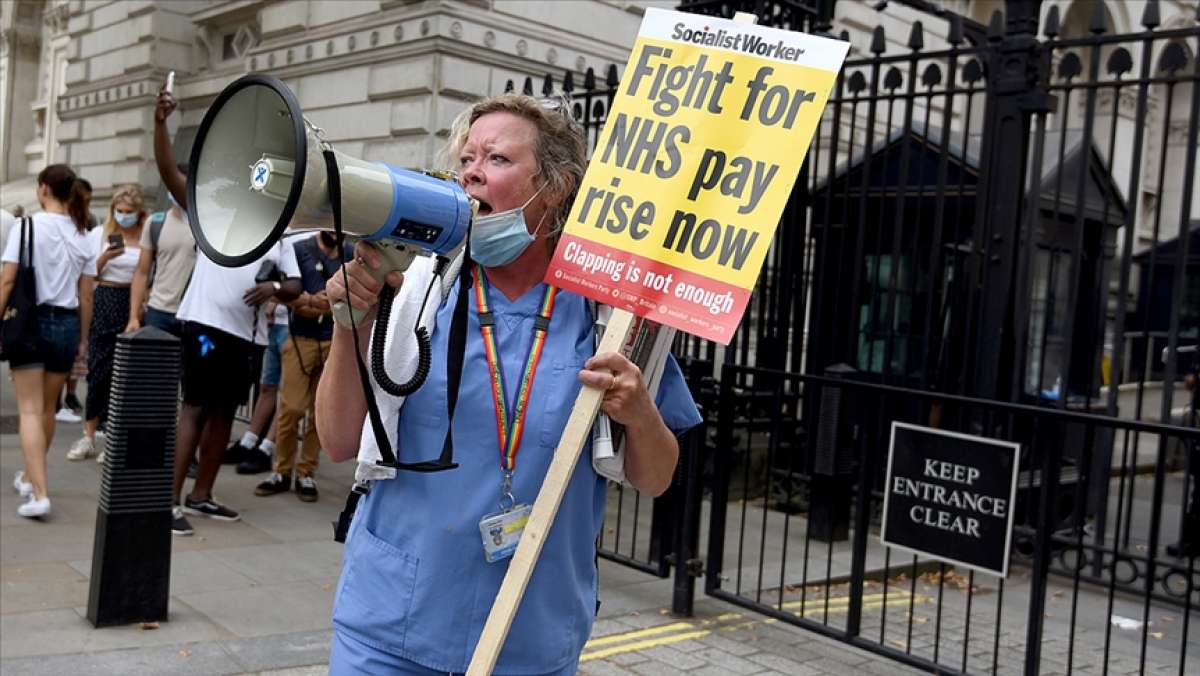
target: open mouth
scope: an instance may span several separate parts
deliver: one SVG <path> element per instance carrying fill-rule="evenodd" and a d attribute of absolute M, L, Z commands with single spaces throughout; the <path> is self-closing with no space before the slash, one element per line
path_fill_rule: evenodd
<path fill-rule="evenodd" d="M 487 215 L 492 213 L 492 209 L 491 205 L 487 202 L 479 198 L 475 198 L 478 203 L 478 207 L 477 214 L 479 216 Z"/>

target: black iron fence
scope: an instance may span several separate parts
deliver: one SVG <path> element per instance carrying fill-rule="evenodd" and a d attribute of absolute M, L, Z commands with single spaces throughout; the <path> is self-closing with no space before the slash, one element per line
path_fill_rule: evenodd
<path fill-rule="evenodd" d="M 1200 514 L 1188 506 L 1200 460 L 1194 392 L 1184 382 L 1198 369 L 1189 347 L 1200 342 L 1200 177 L 1196 170 L 1200 101 L 1200 27 L 1185 20 L 1163 27 L 1157 1 L 1139 3 L 1141 26 L 1116 34 L 1108 3 L 1074 3 L 1064 16 L 1054 6 L 1042 18 L 1038 2 L 1009 2 L 985 27 L 921 0 L 895 3 L 928 11 L 930 31 L 916 21 L 901 46 L 878 27 L 845 64 L 776 234 L 745 319 L 728 347 L 682 336 L 676 347 L 705 410 L 706 426 L 688 439 L 675 486 L 652 506 L 628 489 L 613 486 L 600 554 L 677 580 L 674 610 L 689 613 L 693 579 L 703 576 L 706 593 L 931 670 L 951 672 L 1194 671 L 1198 663 L 1195 618 L 1200 582 L 1187 539 L 1200 540 Z M 896 420 L 1017 442 L 1021 456 L 1011 573 L 1002 580 L 884 547 L 877 539 L 886 429 Z M 693 0 L 683 9 L 727 16 L 738 10 L 756 12 L 761 23 L 828 34 L 839 23 L 832 0 Z M 566 90 L 594 145 L 619 83 L 615 66 L 602 78 L 540 82 L 542 93 Z"/>
<path fill-rule="evenodd" d="M 1071 454 L 1072 440 L 1116 436 L 1125 447 L 1160 465 L 1175 444 L 1200 444 L 1200 430 L 857 381 L 727 365 L 722 370 L 717 420 L 711 517 L 707 527 L 705 590 L 708 594 L 933 671 L 979 673 L 1163 670 L 1182 673 L 1197 662 L 1193 622 L 1200 600 L 1200 571 L 1195 558 L 1169 557 L 1162 544 L 1177 540 L 1183 516 L 1180 502 L 1161 499 L 1183 483 L 1162 473 L 1092 477 L 1092 454 Z M 982 574 L 883 545 L 878 538 L 890 425 L 896 420 L 1019 443 L 1022 448 L 1014 509 L 1013 554 L 1008 579 Z M 804 447 L 821 446 L 827 440 L 838 462 L 823 466 L 816 454 L 802 452 Z M 1089 498 L 1097 491 L 1109 497 L 1096 501 Z"/>

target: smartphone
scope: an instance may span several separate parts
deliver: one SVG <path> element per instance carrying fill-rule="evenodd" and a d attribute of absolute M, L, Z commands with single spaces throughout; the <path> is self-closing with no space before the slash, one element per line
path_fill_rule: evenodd
<path fill-rule="evenodd" d="M 163 91 L 167 93 L 173 93 L 173 88 L 175 77 L 175 71 L 170 71 L 167 76 Z"/>
<path fill-rule="evenodd" d="M 118 233 L 108 235 L 108 240 L 109 248 L 113 249 L 118 248 L 124 249 L 124 236 Z"/>

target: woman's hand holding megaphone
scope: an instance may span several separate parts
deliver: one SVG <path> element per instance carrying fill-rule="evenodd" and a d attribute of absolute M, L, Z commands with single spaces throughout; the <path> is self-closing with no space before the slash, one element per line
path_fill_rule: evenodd
<path fill-rule="evenodd" d="M 398 272 L 391 272 L 379 278 L 379 268 L 384 263 L 377 249 L 368 242 L 359 241 L 354 248 L 355 260 L 345 263 L 342 269 L 332 275 L 326 284 L 326 293 L 331 304 L 349 302 L 356 316 L 361 316 L 360 325 L 374 320 L 380 291 L 385 283 L 394 288 L 399 288 L 403 281 L 403 275 Z"/>

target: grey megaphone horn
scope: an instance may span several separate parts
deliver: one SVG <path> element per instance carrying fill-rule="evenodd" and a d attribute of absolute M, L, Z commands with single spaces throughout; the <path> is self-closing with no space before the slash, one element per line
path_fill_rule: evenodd
<path fill-rule="evenodd" d="M 279 78 L 253 72 L 234 81 L 219 94 L 203 118 L 192 149 L 187 187 L 189 220 L 197 243 L 204 255 L 222 266 L 235 267 L 251 264 L 269 250 L 288 231 L 334 231 L 334 223 L 324 151 L 334 152 L 341 193 L 341 224 L 345 237 L 369 241 L 378 248 L 385 263 L 376 272 L 380 278 L 391 271 L 404 271 L 416 255 L 448 254 L 463 242 L 473 214 L 474 203 L 450 175 L 430 174 L 357 159 L 335 150 L 321 138 L 321 131 L 305 120 L 294 94 Z M 354 320 L 347 305 L 339 303 L 334 309 L 335 318 L 347 326 Z"/>

